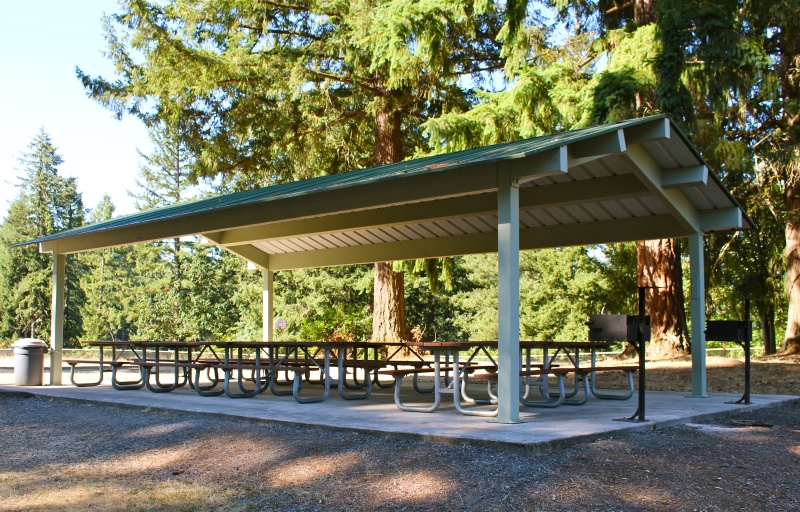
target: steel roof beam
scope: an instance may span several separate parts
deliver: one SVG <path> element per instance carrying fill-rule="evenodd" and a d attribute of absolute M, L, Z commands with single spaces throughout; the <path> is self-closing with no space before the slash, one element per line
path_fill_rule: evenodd
<path fill-rule="evenodd" d="M 530 155 L 523 158 L 511 159 L 507 161 L 509 171 L 512 181 L 519 185 L 546 176 L 561 174 L 566 174 L 568 171 L 568 158 L 566 145 L 555 148 Z"/>
<path fill-rule="evenodd" d="M 699 220 L 700 216 L 699 211 L 686 196 L 683 192 L 675 188 L 664 187 L 662 178 L 665 172 L 658 163 L 654 160 L 642 145 L 629 145 L 625 154 L 634 164 L 637 172 L 643 179 L 648 188 L 658 197 L 663 198 L 665 203 L 684 227 L 690 232 L 697 232 L 701 229 Z M 662 238 L 654 233 L 645 239 Z"/>
<path fill-rule="evenodd" d="M 434 173 L 397 177 L 351 187 L 342 187 L 306 194 L 302 200 L 292 196 L 256 204 L 250 203 L 225 209 L 194 213 L 189 215 L 130 225 L 115 229 L 72 236 L 59 241 L 58 251 L 65 254 L 116 246 L 212 232 L 243 226 L 250 226 L 270 222 L 304 218 L 444 198 L 455 197 L 496 190 L 497 186 L 496 166 L 493 161 L 459 167 L 455 167 Z M 56 240 L 40 243 L 40 252 L 52 252 Z"/>
<path fill-rule="evenodd" d="M 333 233 L 378 227 L 418 223 L 430 221 L 495 214 L 497 207 L 496 193 L 485 193 L 476 195 L 430 201 L 426 202 L 284 222 L 204 234 L 206 238 L 225 246 L 247 244 L 255 241 L 283 239 L 298 236 Z M 537 209 L 627 198 L 640 196 L 649 191 L 634 174 L 628 174 L 566 183 L 520 188 L 520 209 Z"/>
<path fill-rule="evenodd" d="M 653 142 L 659 140 L 665 140 L 670 139 L 671 135 L 670 121 L 667 117 L 662 117 L 649 122 L 640 123 L 630 127 L 624 128 L 624 136 L 628 145 L 639 144 L 647 142 Z"/>
<path fill-rule="evenodd" d="M 359 246 L 270 255 L 270 270 L 276 271 L 293 269 L 370 263 L 376 261 L 384 261 L 440 257 L 497 252 L 497 236 L 496 232 Z M 520 249 L 526 250 L 544 248 L 630 241 L 655 237 L 674 237 L 687 236 L 690 232 L 670 215 L 656 215 L 652 216 L 534 228 L 520 230 Z"/>
<path fill-rule="evenodd" d="M 594 136 L 585 140 L 574 142 L 569 144 L 568 149 L 569 155 L 573 158 L 578 159 L 589 158 L 624 152 L 626 148 L 626 141 L 622 128 L 608 133 Z"/>

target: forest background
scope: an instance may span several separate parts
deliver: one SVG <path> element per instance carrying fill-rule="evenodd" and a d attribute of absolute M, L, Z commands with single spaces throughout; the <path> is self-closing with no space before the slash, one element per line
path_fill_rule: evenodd
<path fill-rule="evenodd" d="M 149 128 L 154 151 L 140 154 L 141 170 L 134 194 L 138 210 L 401 160 L 666 112 L 679 124 L 760 229 L 705 237 L 708 318 L 741 318 L 744 298 L 752 299 L 757 319 L 756 339 L 768 352 L 797 350 L 800 339 L 800 232 L 797 228 L 800 96 L 800 1 L 757 2 L 742 0 L 636 0 L 458 1 L 364 0 L 267 2 L 256 0 L 163 1 L 125 0 L 105 19 L 106 53 L 117 71 L 111 78 L 75 71 L 90 96 L 119 116 L 135 116 Z M 237 257 L 193 239 L 177 239 L 68 256 L 65 345 L 93 339 L 229 340 L 261 338 L 261 276 Z M 497 263 L 495 254 L 444 259 L 281 272 L 275 275 L 276 315 L 288 320 L 282 339 L 385 339 L 392 336 L 442 340 L 497 339 Z M 586 339 L 586 317 L 598 313 L 634 313 L 637 285 L 659 285 L 649 299 L 649 314 L 661 320 L 655 338 L 670 353 L 689 351 L 681 239 L 532 251 L 521 255 L 521 337 L 528 339 Z M 20 153 L 18 193 L 0 230 L 0 340 L 6 343 L 27 335 L 49 339 L 51 256 L 11 244 L 114 217 L 110 197 L 87 209 L 75 180 L 59 175 L 60 154 L 44 127 Z"/>

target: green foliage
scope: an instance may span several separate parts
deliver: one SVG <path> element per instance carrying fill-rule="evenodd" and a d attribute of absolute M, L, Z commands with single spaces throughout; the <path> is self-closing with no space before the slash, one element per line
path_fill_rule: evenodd
<path fill-rule="evenodd" d="M 219 193 L 334 173 L 375 163 L 377 112 L 400 113 L 403 154 L 423 155 L 536 136 L 662 111 L 675 117 L 762 229 L 747 233 L 710 236 L 707 243 L 709 317 L 736 317 L 744 297 L 751 297 L 759 316 L 785 319 L 787 304 L 782 292 L 784 222 L 797 216 L 784 203 L 787 186 L 798 183 L 796 150 L 798 132 L 797 25 L 800 15 L 796 2 L 673 0 L 635 2 L 560 0 L 498 4 L 486 1 L 315 1 L 280 4 L 241 0 L 166 1 L 124 0 L 118 13 L 105 19 L 109 57 L 116 66 L 116 77 L 100 78 L 77 72 L 92 97 L 118 114 L 136 115 L 150 127 L 156 150 L 143 158 L 136 199 L 141 209 L 190 201 L 203 177 L 220 178 Z M 68 258 L 67 339 L 261 339 L 262 279 L 235 256 L 204 247 L 194 240 L 173 240 L 127 248 L 113 248 Z M 9 249 L 6 245 L 81 225 L 84 216 L 74 181 L 56 175 L 61 159 L 43 131 L 22 161 L 25 174 L 0 234 L 0 337 L 22 336 L 35 324 L 37 336 L 48 337 L 51 261 L 31 247 Z M 524 338 L 584 339 L 587 314 L 635 311 L 636 259 L 632 243 L 590 248 L 573 248 L 525 253 L 521 259 L 521 321 Z M 419 328 L 425 339 L 495 339 L 497 335 L 496 256 L 476 256 L 397 263 L 406 270 L 406 325 Z M 276 314 L 290 321 L 283 339 L 366 339 L 370 333 L 373 271 L 367 266 L 276 273 Z M 93 211 L 92 222 L 110 218 L 114 207 L 107 198 Z"/>
<path fill-rule="evenodd" d="M 520 260 L 520 310 L 521 336 L 525 339 L 548 340 L 585 340 L 587 333 L 586 322 L 590 314 L 611 313 L 627 313 L 635 310 L 636 294 L 635 267 L 636 263 L 635 246 L 631 244 L 617 244 L 599 248 L 577 247 L 522 252 Z M 465 279 L 452 299 L 457 310 L 452 323 L 464 332 L 468 340 L 497 339 L 497 257 L 493 254 L 470 256 L 457 259 L 465 272 Z"/>
<path fill-rule="evenodd" d="M 457 341 L 469 339 L 468 331 L 456 324 L 461 311 L 451 296 L 455 291 L 468 289 L 473 286 L 467 279 L 466 270 L 461 264 L 462 258 L 447 258 L 442 260 L 417 260 L 425 265 L 426 269 L 421 272 L 407 273 L 405 277 L 405 312 L 406 324 L 412 331 L 416 330 L 423 340 L 449 340 Z M 432 276 L 438 276 L 441 271 L 444 293 L 439 289 L 439 285 L 431 284 Z M 440 277 L 434 277 L 438 281 Z"/>
<path fill-rule="evenodd" d="M 121 3 L 121 12 L 105 19 L 109 57 L 117 68 L 116 81 L 77 72 L 90 95 L 118 115 L 134 114 L 150 125 L 158 120 L 173 124 L 180 120 L 187 147 L 198 159 L 193 173 L 200 176 L 222 176 L 230 186 L 240 189 L 334 173 L 373 163 L 376 111 L 402 112 L 404 144 L 413 149 L 419 142 L 417 127 L 420 121 L 453 106 L 463 107 L 470 90 L 463 87 L 461 77 L 471 75 L 477 84 L 485 72 L 499 65 L 499 44 L 495 41 L 502 21 L 492 2 L 417 1 L 377 1 L 278 3 L 219 0 L 151 3 L 143 0 L 129 0 Z"/>
<path fill-rule="evenodd" d="M 79 255 L 87 271 L 81 277 L 81 287 L 86 293 L 86 301 L 80 306 L 85 330 L 84 340 L 124 340 L 129 339 L 130 324 L 127 318 L 132 296 L 133 269 L 129 262 L 129 256 L 133 249 L 129 247 L 118 247 L 89 252 Z M 106 195 L 90 214 L 90 224 L 112 219 L 115 208 L 109 196 Z"/>
<path fill-rule="evenodd" d="M 284 318 L 288 325 L 287 330 L 275 337 L 279 339 L 295 339 L 317 341 L 322 340 L 343 339 L 366 340 L 371 332 L 372 325 L 370 312 L 372 301 L 373 271 L 370 266 L 352 266 L 288 271 L 275 274 L 274 286 L 276 297 L 274 305 L 276 316 Z"/>
<path fill-rule="evenodd" d="M 30 335 L 32 330 L 38 338 L 49 341 L 52 279 L 52 255 L 40 254 L 36 245 L 9 249 L 10 245 L 81 226 L 84 218 L 83 203 L 74 178 L 66 178 L 58 175 L 58 167 L 63 161 L 49 135 L 42 128 L 29 145 L 28 152 L 23 153 L 19 161 L 23 175 L 19 179 L 17 198 L 13 201 L 0 230 L 0 338 L 11 339 Z M 64 337 L 66 346 L 70 346 L 81 335 L 83 327 L 79 309 L 85 294 L 79 285 L 79 276 L 83 270 L 78 260 L 68 256 L 66 268 L 66 300 Z"/>

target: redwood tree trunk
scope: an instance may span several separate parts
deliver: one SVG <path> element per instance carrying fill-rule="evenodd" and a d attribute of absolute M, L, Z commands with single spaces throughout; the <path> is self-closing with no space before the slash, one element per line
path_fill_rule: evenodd
<path fill-rule="evenodd" d="M 634 0 L 634 18 L 637 25 L 641 26 L 655 22 L 655 0 Z"/>
<path fill-rule="evenodd" d="M 688 353 L 690 347 L 688 342 L 682 282 L 682 273 L 679 247 L 674 239 L 661 239 L 637 242 L 638 285 L 648 288 L 646 309 L 651 321 L 651 331 L 650 354 L 655 357 L 672 357 Z"/>
<path fill-rule="evenodd" d="M 373 320 L 373 341 L 380 342 L 395 342 L 400 341 L 404 338 L 405 324 L 404 295 L 404 274 L 400 272 L 394 272 L 392 262 L 376 262 L 375 266 Z"/>
<path fill-rule="evenodd" d="M 392 262 L 376 262 L 375 266 L 372 340 L 378 342 L 393 342 L 402 341 L 405 337 L 404 277 L 402 272 L 393 272 Z M 385 109 L 379 109 L 376 115 L 375 158 L 377 164 L 382 165 L 402 161 L 401 112 Z"/>
<path fill-rule="evenodd" d="M 656 0 L 634 0 L 633 5 L 633 18 L 640 27 L 656 21 Z"/>
<path fill-rule="evenodd" d="M 781 353 L 800 353 L 800 221 L 797 217 L 800 212 L 800 183 L 792 186 L 786 185 L 786 193 L 787 221 L 785 231 L 786 284 L 789 302 L 786 334 L 781 347 Z"/>
<path fill-rule="evenodd" d="M 782 354 L 800 353 L 800 217 L 800 179 L 797 175 L 797 163 L 787 163 L 785 179 L 785 196 L 786 216 L 785 239 L 786 282 L 789 304 L 786 333 L 780 350 Z M 778 69 L 784 98 L 786 126 L 785 130 L 789 138 L 783 150 L 787 152 L 787 159 L 795 160 L 799 157 L 792 147 L 800 142 L 800 113 L 797 106 L 800 95 L 800 81 L 797 77 L 800 70 L 800 33 L 797 29 L 797 20 L 785 20 L 782 30 L 776 32 L 776 37 L 780 48 L 781 61 Z"/>

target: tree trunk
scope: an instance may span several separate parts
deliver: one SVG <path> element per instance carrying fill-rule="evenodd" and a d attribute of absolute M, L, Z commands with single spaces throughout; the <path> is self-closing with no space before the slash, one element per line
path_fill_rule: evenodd
<path fill-rule="evenodd" d="M 404 295 L 404 274 L 400 272 L 393 272 L 392 262 L 377 262 L 375 266 L 374 289 L 375 299 L 373 309 L 373 335 L 372 340 L 378 342 L 395 342 L 403 340 L 405 327 Z"/>
<path fill-rule="evenodd" d="M 372 341 L 379 342 L 395 342 L 402 341 L 405 337 L 404 277 L 402 272 L 394 272 L 392 262 L 377 262 L 375 266 Z M 385 109 L 379 109 L 376 115 L 375 156 L 376 164 L 381 165 L 402 161 L 401 112 Z"/>
<path fill-rule="evenodd" d="M 796 146 L 800 140 L 800 127 L 797 122 L 800 113 L 797 106 L 800 95 L 800 81 L 797 77 L 800 70 L 800 34 L 797 29 L 797 20 L 782 20 L 785 24 L 776 34 L 780 50 L 781 59 L 778 71 L 781 78 L 781 87 L 784 98 L 787 141 L 783 149 L 786 153 L 785 190 L 786 222 L 785 241 L 786 283 L 789 303 L 786 334 L 780 349 L 781 354 L 791 354 L 800 353 L 800 216 L 800 181 L 798 165 L 796 161 L 798 157 L 792 146 Z"/>
<path fill-rule="evenodd" d="M 774 310 L 770 304 L 761 314 L 762 336 L 764 342 L 764 351 L 765 355 L 770 355 L 775 354 L 776 350 L 775 341 L 775 315 Z"/>
<path fill-rule="evenodd" d="M 634 20 L 638 26 L 643 26 L 655 22 L 655 0 L 634 0 Z"/>
<path fill-rule="evenodd" d="M 785 251 L 786 269 L 786 284 L 789 302 L 786 334 L 781 347 L 781 353 L 800 353 L 800 220 L 798 216 L 800 212 L 800 184 L 786 185 L 785 201 L 787 210 L 787 221 L 785 231 L 786 247 Z"/>
<path fill-rule="evenodd" d="M 682 273 L 679 247 L 673 238 L 637 242 L 637 261 L 638 285 L 648 288 L 647 312 L 651 320 L 651 332 L 650 353 L 652 357 L 671 357 L 687 354 L 689 350 L 684 303 L 684 296 L 682 284 Z"/>

